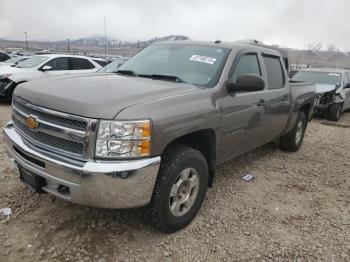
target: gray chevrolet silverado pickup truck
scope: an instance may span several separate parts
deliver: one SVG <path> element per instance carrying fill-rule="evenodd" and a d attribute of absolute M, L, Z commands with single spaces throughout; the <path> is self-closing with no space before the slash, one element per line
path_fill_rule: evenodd
<path fill-rule="evenodd" d="M 19 168 L 20 178 L 36 192 L 48 192 L 63 199 L 80 204 L 103 208 L 130 208 L 148 205 L 151 220 L 158 229 L 167 232 L 176 231 L 189 224 L 199 211 L 207 190 L 214 182 L 216 165 L 273 141 L 279 141 L 281 149 L 296 152 L 302 144 L 304 133 L 313 111 L 315 95 L 315 86 L 307 83 L 290 83 L 282 56 L 278 51 L 258 44 L 193 42 L 182 42 L 154 44 L 140 52 L 122 66 L 113 74 L 99 74 L 39 80 L 23 84 L 16 88 L 13 99 L 13 120 L 4 128 L 4 138 L 8 154 L 13 163 Z"/>

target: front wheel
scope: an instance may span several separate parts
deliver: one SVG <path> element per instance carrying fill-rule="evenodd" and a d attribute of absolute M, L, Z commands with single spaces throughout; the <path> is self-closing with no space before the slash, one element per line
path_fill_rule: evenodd
<path fill-rule="evenodd" d="M 328 119 L 331 121 L 338 121 L 340 117 L 342 109 L 342 105 L 340 104 L 332 104 L 329 108 L 328 115 Z"/>
<path fill-rule="evenodd" d="M 196 215 L 200 208 L 205 197 L 208 181 L 208 168 L 206 159 L 201 152 L 192 148 L 180 145 L 175 145 L 168 149 L 164 154 L 150 206 L 152 222 L 155 227 L 161 231 L 170 233 L 181 229 L 189 224 Z"/>
<path fill-rule="evenodd" d="M 305 113 L 299 111 L 297 120 L 292 130 L 290 131 L 285 135 L 280 138 L 280 148 L 287 151 L 294 152 L 298 150 L 302 144 L 307 124 Z"/>

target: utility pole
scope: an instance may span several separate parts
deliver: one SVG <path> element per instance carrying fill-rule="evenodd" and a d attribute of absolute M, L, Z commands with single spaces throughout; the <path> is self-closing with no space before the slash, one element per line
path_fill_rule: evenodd
<path fill-rule="evenodd" d="M 105 46 L 104 53 L 105 59 L 106 61 L 107 46 L 107 40 L 106 25 L 106 16 L 104 16 L 104 26 L 105 40 L 104 38 L 105 42 L 104 40 L 105 44 Z"/>
<path fill-rule="evenodd" d="M 26 49 L 28 53 L 29 48 L 28 50 L 28 43 L 27 36 L 27 32 L 23 32 L 25 33 L 26 45 Z"/>
<path fill-rule="evenodd" d="M 70 53 L 70 40 L 68 37 L 67 42 L 67 52 Z"/>

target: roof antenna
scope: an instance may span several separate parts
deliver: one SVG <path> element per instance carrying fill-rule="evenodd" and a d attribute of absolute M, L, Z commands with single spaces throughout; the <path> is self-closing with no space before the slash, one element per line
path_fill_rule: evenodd
<path fill-rule="evenodd" d="M 107 54 L 107 37 L 106 22 L 106 16 L 104 16 L 104 56 L 106 62 L 107 60 L 106 58 Z M 106 67 L 105 70 L 106 72 Z"/>
<path fill-rule="evenodd" d="M 214 42 L 216 44 L 220 44 L 221 43 L 221 39 L 220 41 L 219 39 Z"/>

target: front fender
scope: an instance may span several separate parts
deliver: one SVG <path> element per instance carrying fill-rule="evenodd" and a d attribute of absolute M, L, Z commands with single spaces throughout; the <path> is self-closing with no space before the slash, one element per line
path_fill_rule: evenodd
<path fill-rule="evenodd" d="M 128 107 L 119 112 L 115 119 L 152 119 L 153 126 L 152 145 L 152 155 L 156 156 L 161 155 L 168 144 L 181 137 L 188 134 L 207 129 L 214 130 L 216 138 L 216 148 L 218 148 L 220 143 L 220 129 L 222 121 L 221 115 L 214 99 L 213 91 L 209 89 L 205 90 L 202 89 L 191 93 L 186 93 L 150 101 Z"/>

